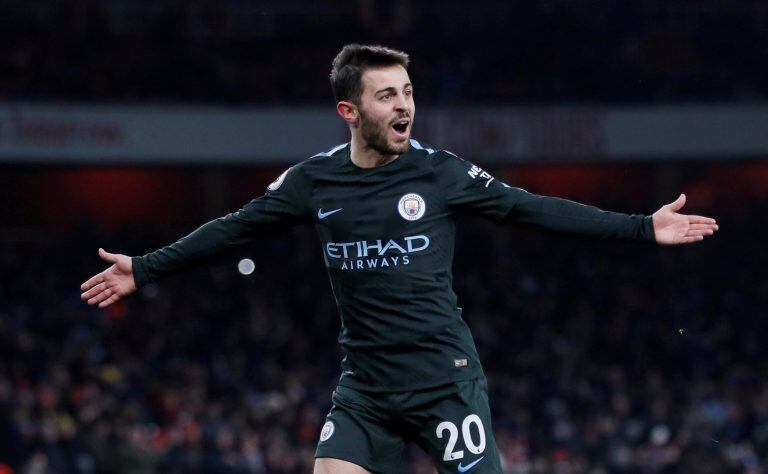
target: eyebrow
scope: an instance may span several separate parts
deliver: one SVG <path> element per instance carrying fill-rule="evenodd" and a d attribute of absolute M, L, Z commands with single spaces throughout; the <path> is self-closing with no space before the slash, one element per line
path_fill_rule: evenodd
<path fill-rule="evenodd" d="M 374 93 L 374 95 L 377 95 L 382 92 L 396 92 L 397 88 L 391 86 L 386 88 L 379 90 Z M 406 83 L 403 87 L 403 89 L 410 87 L 413 87 L 411 83 Z"/>

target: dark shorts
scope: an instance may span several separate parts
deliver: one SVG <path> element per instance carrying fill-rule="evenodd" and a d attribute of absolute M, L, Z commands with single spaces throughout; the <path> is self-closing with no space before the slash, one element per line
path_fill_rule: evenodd
<path fill-rule="evenodd" d="M 498 450 L 492 433 L 486 381 L 484 377 L 417 391 L 392 393 L 368 392 L 340 386 L 332 394 L 333 405 L 321 432 L 315 457 L 326 457 L 344 460 L 357 464 L 376 474 L 389 474 L 402 473 L 401 459 L 407 443 L 414 442 L 431 457 L 439 473 L 501 473 Z"/>

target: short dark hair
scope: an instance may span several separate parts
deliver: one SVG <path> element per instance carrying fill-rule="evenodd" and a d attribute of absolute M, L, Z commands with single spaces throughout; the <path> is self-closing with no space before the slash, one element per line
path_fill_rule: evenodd
<path fill-rule="evenodd" d="M 347 100 L 358 104 L 362 93 L 362 76 L 366 69 L 378 67 L 384 67 L 396 65 L 400 65 L 407 69 L 409 62 L 409 57 L 407 53 L 382 46 L 374 45 L 347 44 L 333 60 L 330 80 L 336 102 Z"/>

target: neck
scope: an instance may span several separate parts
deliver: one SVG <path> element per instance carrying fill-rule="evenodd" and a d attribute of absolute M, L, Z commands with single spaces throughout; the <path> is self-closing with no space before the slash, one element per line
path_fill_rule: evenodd
<path fill-rule="evenodd" d="M 350 149 L 350 159 L 355 165 L 361 168 L 371 168 L 385 165 L 397 159 L 399 155 L 385 155 L 372 148 L 357 134 L 353 133 L 351 138 Z"/>

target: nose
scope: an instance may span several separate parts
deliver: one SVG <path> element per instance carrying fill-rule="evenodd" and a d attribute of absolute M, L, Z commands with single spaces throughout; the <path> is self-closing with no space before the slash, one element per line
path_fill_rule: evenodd
<path fill-rule="evenodd" d="M 396 111 L 406 111 L 407 109 L 407 104 L 408 106 L 407 100 L 405 96 L 401 94 L 398 94 L 396 99 L 394 105 Z"/>

